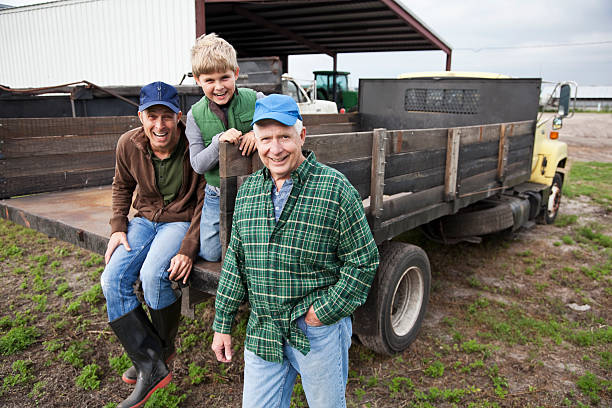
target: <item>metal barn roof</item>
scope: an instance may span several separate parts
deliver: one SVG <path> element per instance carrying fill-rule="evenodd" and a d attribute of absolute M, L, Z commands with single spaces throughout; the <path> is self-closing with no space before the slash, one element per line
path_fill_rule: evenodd
<path fill-rule="evenodd" d="M 233 45 L 241 57 L 279 56 L 321 53 L 334 57 L 339 53 L 398 51 L 440 50 L 447 54 L 446 69 L 450 69 L 451 47 L 422 22 L 407 8 L 397 1 L 389 0 L 337 0 L 333 1 L 283 0 L 240 1 L 196 0 L 196 34 L 215 32 Z"/>

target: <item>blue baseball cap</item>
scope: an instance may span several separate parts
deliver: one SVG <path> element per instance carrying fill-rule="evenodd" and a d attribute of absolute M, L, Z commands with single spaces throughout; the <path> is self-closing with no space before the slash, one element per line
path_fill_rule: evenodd
<path fill-rule="evenodd" d="M 157 81 L 144 86 L 141 90 L 140 95 L 139 111 L 142 111 L 154 105 L 163 105 L 169 108 L 176 113 L 180 112 L 179 104 L 180 106 L 177 90 L 172 86 L 161 81 Z"/>
<path fill-rule="evenodd" d="M 287 95 L 276 94 L 272 94 L 256 101 L 255 109 L 253 118 L 252 125 L 261 120 L 266 119 L 272 119 L 288 126 L 293 126 L 297 119 L 303 120 L 297 104 L 293 98 Z"/>

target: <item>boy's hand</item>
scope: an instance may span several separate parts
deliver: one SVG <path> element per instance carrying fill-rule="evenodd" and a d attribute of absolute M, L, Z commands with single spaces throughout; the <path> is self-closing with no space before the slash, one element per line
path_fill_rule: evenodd
<path fill-rule="evenodd" d="M 241 134 L 243 133 L 234 128 L 231 128 L 224 132 L 219 138 L 219 142 L 227 142 L 232 144 L 236 144 L 239 142 Z"/>
<path fill-rule="evenodd" d="M 243 156 L 247 155 L 247 156 L 254 152 L 256 149 L 255 136 L 253 131 L 250 131 L 241 137 L 241 142 L 239 146 L 239 150 L 241 150 Z"/>

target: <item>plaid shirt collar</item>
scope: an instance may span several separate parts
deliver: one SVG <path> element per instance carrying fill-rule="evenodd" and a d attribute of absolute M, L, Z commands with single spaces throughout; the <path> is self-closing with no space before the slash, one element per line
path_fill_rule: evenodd
<path fill-rule="evenodd" d="M 316 158 L 315 153 L 307 150 L 302 150 L 302 154 L 304 155 L 305 159 L 300 165 L 299 167 L 291 172 L 291 178 L 295 186 L 300 187 L 304 184 L 307 179 L 309 174 L 311 173 L 316 162 Z M 264 167 L 262 171 L 264 182 L 268 182 L 268 180 L 272 180 L 271 174 L 268 168 Z"/>

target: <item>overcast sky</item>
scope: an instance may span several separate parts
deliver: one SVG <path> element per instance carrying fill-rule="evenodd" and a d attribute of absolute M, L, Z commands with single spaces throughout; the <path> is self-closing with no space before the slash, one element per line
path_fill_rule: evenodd
<path fill-rule="evenodd" d="M 612 85 L 612 0 L 402 0 L 404 4 L 423 22 L 453 49 L 451 69 L 461 71 L 479 71 L 503 73 L 516 77 L 540 77 L 547 81 L 574 80 L 580 85 Z M 351 71 L 351 84 L 356 85 L 358 78 L 383 78 L 394 77 L 404 72 L 445 70 L 445 54 L 439 51 L 423 52 L 409 52 L 377 53 L 374 59 L 371 54 L 341 54 L 338 58 L 338 70 Z M 325 55 L 291 56 L 289 63 L 289 72 L 299 79 L 312 79 L 312 70 L 332 68 L 332 58 Z M 41 1 L 0 0 L 4 4 L 18 5 L 33 4 Z"/>

